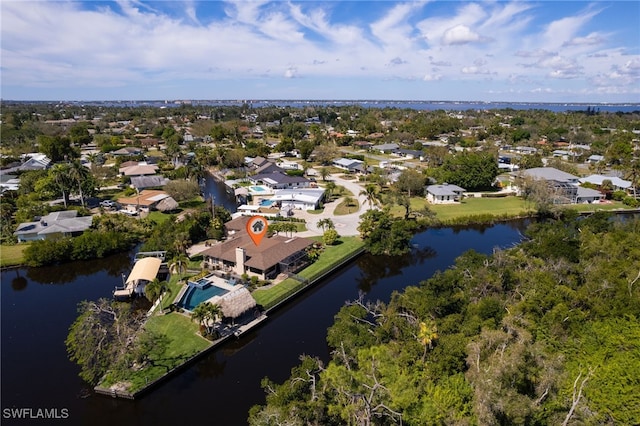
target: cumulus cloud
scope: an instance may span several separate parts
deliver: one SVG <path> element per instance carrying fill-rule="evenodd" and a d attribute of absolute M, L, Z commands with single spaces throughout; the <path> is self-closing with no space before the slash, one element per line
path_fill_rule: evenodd
<path fill-rule="evenodd" d="M 480 35 L 473 31 L 468 27 L 464 25 L 458 25 L 454 27 L 449 29 L 443 34 L 442 39 L 443 44 L 448 45 L 464 44 L 468 43 L 477 42 L 481 40 Z"/>
<path fill-rule="evenodd" d="M 297 68 L 293 67 L 290 67 L 285 70 L 284 75 L 285 78 L 296 78 L 297 76 L 297 72 L 298 72 Z"/>

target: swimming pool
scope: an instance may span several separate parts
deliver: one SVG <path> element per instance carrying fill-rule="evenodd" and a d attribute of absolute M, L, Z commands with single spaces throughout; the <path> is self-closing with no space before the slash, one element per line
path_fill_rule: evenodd
<path fill-rule="evenodd" d="M 259 186 L 251 186 L 250 189 L 251 190 L 255 192 L 265 192 L 265 189 Z"/>
<path fill-rule="evenodd" d="M 178 304 L 182 308 L 192 311 L 197 305 L 215 296 L 221 296 L 229 292 L 227 290 L 213 285 L 209 285 L 202 288 L 191 286 Z"/>
<path fill-rule="evenodd" d="M 262 199 L 264 200 L 261 200 L 259 205 L 263 207 L 271 207 L 274 202 L 274 201 L 266 199 Z"/>

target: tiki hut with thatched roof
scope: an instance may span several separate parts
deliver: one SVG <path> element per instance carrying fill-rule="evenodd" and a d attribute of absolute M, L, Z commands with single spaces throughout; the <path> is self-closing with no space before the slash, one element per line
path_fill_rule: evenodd
<path fill-rule="evenodd" d="M 179 207 L 179 205 L 177 201 L 171 197 L 167 197 L 162 200 L 156 205 L 156 209 L 163 212 L 168 212 L 177 210 Z"/>
<path fill-rule="evenodd" d="M 218 303 L 224 316 L 231 318 L 237 318 L 246 312 L 256 307 L 256 302 L 247 288 L 243 287 L 235 289 L 221 297 L 221 299 Z"/>

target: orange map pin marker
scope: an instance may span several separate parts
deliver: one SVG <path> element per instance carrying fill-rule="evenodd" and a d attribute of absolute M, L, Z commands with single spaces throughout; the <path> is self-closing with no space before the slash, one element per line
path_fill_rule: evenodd
<path fill-rule="evenodd" d="M 256 246 L 258 246 L 265 235 L 267 231 L 268 227 L 268 222 L 266 218 L 262 216 L 252 216 L 247 222 L 246 226 L 246 230 L 248 234 Z"/>

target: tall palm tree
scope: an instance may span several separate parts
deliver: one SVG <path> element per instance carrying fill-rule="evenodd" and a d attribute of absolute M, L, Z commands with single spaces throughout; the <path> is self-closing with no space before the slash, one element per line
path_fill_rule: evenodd
<path fill-rule="evenodd" d="M 67 208 L 70 194 L 73 182 L 70 177 L 70 165 L 65 163 L 63 164 L 56 164 L 51 168 L 49 173 L 56 185 L 58 190 L 62 192 L 63 203 L 65 208 Z"/>
<path fill-rule="evenodd" d="M 178 252 L 172 259 L 169 266 L 169 271 L 172 273 L 183 274 L 186 270 L 189 259 L 185 252 Z"/>
<path fill-rule="evenodd" d="M 375 205 L 379 205 L 380 201 L 379 196 L 376 185 L 370 183 L 365 186 L 365 189 L 360 192 L 358 195 L 365 196 L 370 208 L 371 208 Z"/>
<path fill-rule="evenodd" d="M 330 181 L 326 183 L 325 187 L 325 191 L 327 194 L 327 199 L 330 200 L 330 199 L 337 187 L 336 183 L 332 181 Z"/>
<path fill-rule="evenodd" d="M 77 185 L 79 195 L 81 199 L 81 203 L 84 208 L 85 206 L 85 202 L 84 198 L 83 190 L 82 186 L 89 176 L 89 170 L 81 164 L 80 160 L 74 160 L 70 165 L 69 174 L 70 172 L 70 177 L 75 185 Z"/>

